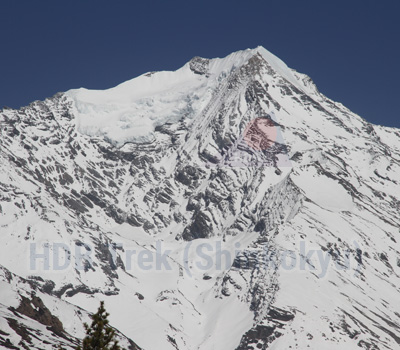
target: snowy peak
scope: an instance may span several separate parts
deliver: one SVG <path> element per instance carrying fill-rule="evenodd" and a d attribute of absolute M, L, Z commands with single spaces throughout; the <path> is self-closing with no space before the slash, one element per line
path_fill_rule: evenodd
<path fill-rule="evenodd" d="M 251 59 L 261 61 L 257 63 L 268 67 L 270 75 L 275 75 L 286 80 L 302 91 L 310 91 L 310 86 L 303 83 L 304 79 L 300 78 L 279 59 L 262 47 L 234 52 L 225 58 L 208 59 L 196 57 L 175 72 L 167 71 L 148 73 L 106 90 L 90 90 L 84 89 L 70 90 L 66 94 L 73 102 L 73 106 L 76 117 L 76 125 L 79 132 L 94 137 L 101 137 L 118 147 L 130 142 L 135 143 L 150 143 L 155 141 L 154 131 L 157 127 L 167 123 L 176 123 L 183 119 L 192 120 L 199 116 L 204 107 L 209 103 L 213 94 L 228 77 L 235 71 L 248 64 Z"/>

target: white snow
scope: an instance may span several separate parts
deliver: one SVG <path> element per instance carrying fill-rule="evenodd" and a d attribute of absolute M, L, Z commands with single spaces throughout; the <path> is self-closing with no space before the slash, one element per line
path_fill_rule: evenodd
<path fill-rule="evenodd" d="M 303 190 L 305 196 L 323 208 L 333 211 L 350 211 L 353 207 L 353 203 L 351 195 L 346 190 L 339 182 L 322 174 L 318 173 L 316 168 L 310 166 L 294 172 L 291 177 L 298 187 Z"/>

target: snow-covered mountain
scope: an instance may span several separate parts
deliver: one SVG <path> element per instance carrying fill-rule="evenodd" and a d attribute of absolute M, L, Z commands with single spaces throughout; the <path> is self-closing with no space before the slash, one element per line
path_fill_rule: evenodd
<path fill-rule="evenodd" d="M 321 94 L 310 78 L 291 69 L 262 47 L 236 52 L 222 59 L 194 58 L 175 72 L 151 72 L 104 91 L 75 89 L 17 110 L 5 109 L 0 112 L 0 349 L 52 349 L 60 345 L 70 350 L 84 334 L 82 324 L 103 300 L 124 347 L 132 349 L 156 350 L 330 349 L 400 349 L 400 130 L 373 125 Z"/>

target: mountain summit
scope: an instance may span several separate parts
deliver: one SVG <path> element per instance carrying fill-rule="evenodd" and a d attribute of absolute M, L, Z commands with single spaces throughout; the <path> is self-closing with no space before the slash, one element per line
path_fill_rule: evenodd
<path fill-rule="evenodd" d="M 262 47 L 215 59 L 196 57 L 175 72 L 151 72 L 104 91 L 76 89 L 17 110 L 7 109 L 0 111 L 0 332 L 0 348 L 52 349 L 60 345 L 71 350 L 85 334 L 82 325 L 103 299 L 122 346 L 131 349 L 157 350 L 332 349 L 400 349 L 400 315 L 397 307 L 400 290 L 400 130 L 373 125 L 320 93 L 308 76 L 294 71 Z"/>

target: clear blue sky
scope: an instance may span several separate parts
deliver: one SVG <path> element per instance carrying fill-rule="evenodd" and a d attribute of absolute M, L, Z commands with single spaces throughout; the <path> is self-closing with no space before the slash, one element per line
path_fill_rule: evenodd
<path fill-rule="evenodd" d="M 194 56 L 221 57 L 238 50 L 262 45 L 287 63 L 290 67 L 310 76 L 325 95 L 343 104 L 366 119 L 377 124 L 400 127 L 400 113 L 398 108 L 400 93 L 400 0 L 245 0 L 240 1 L 180 0 L 107 0 L 1 0 L 0 5 L 0 106 L 19 107 L 69 89 L 83 87 L 97 89 L 108 88 L 148 71 L 177 69 Z"/>

